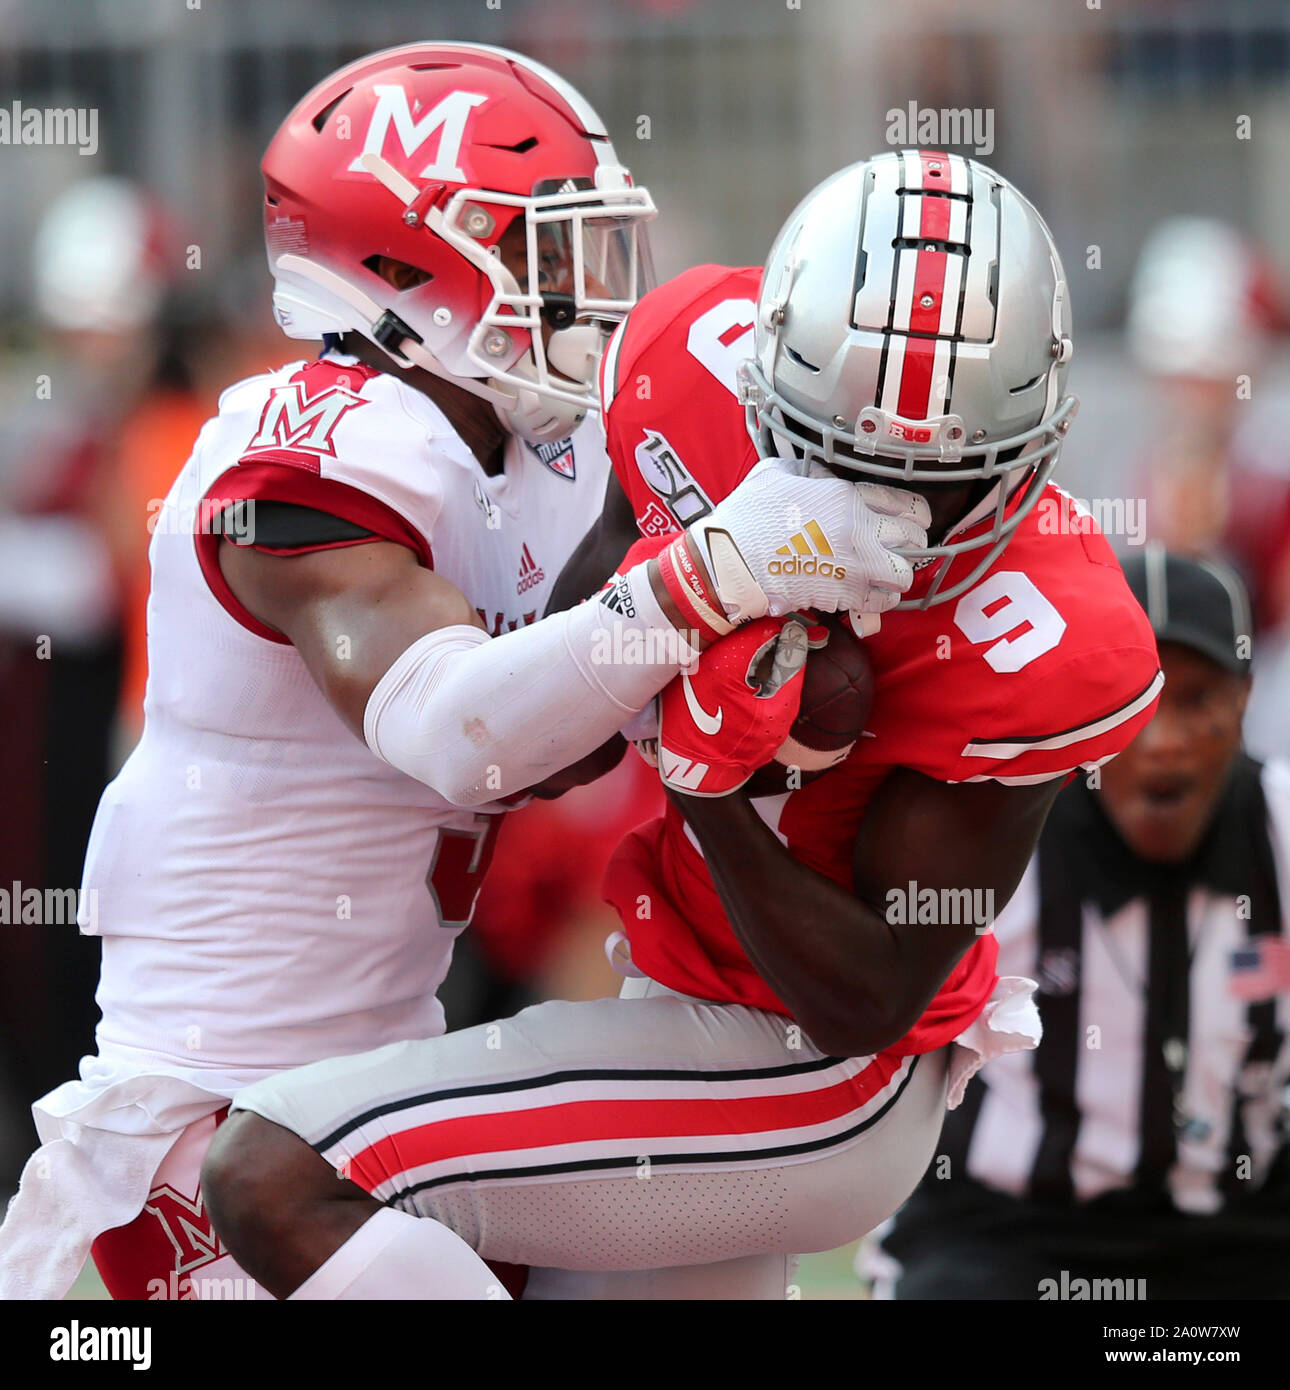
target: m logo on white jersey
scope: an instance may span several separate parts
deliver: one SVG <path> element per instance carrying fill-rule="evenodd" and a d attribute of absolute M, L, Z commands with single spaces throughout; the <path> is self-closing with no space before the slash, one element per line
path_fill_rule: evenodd
<path fill-rule="evenodd" d="M 458 90 L 448 93 L 436 106 L 419 120 L 414 121 L 406 89 L 398 84 L 377 84 L 374 88 L 378 98 L 366 134 L 362 151 L 349 166 L 351 172 L 363 171 L 362 152 L 381 155 L 391 123 L 407 158 L 411 158 L 426 140 L 438 130 L 443 129 L 435 158 L 420 171 L 420 177 L 461 183 L 466 178 L 458 163 L 467 117 L 472 109 L 487 100 L 487 96 Z"/>
<path fill-rule="evenodd" d="M 272 389 L 257 431 L 245 452 L 288 449 L 301 450 L 336 457 L 332 436 L 342 417 L 348 410 L 368 403 L 362 397 L 344 387 L 332 385 L 306 401 L 303 382 L 293 382 Z"/>

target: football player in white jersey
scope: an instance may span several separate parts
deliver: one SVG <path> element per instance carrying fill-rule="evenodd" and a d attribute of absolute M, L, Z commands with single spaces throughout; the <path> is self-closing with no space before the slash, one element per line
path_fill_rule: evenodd
<path fill-rule="evenodd" d="M 209 1227 L 198 1182 L 202 1154 L 238 1088 L 297 1065 L 443 1031 L 435 995 L 487 864 L 500 811 L 536 783 L 556 790 L 586 774 L 563 771 L 600 748 L 710 641 L 774 607 L 881 612 L 910 584 L 910 566 L 890 549 L 923 537 L 894 493 L 884 517 L 849 483 L 765 467 L 690 534 L 684 563 L 629 565 L 601 599 L 540 619 L 556 577 L 601 510 L 609 467 L 592 408 L 602 338 L 648 283 L 643 224 L 655 209 L 621 166 L 597 116 L 563 79 L 520 56 L 471 44 L 419 44 L 372 55 L 325 79 L 289 115 L 265 155 L 265 228 L 277 319 L 288 337 L 325 341 L 322 355 L 229 387 L 155 520 L 148 622 L 150 668 L 143 738 L 101 801 L 85 865 L 82 929 L 103 938 L 98 1054 L 34 1108 L 42 1141 L 0 1232 L 0 1297 L 54 1297 L 66 1292 L 91 1245 L 109 1291 L 119 1297 L 247 1296 L 248 1285 Z M 829 576 L 803 576 L 764 587 L 773 553 L 808 509 L 828 534 L 839 560 Z M 470 1247 L 447 1231 L 453 1269 L 488 1273 Z"/>

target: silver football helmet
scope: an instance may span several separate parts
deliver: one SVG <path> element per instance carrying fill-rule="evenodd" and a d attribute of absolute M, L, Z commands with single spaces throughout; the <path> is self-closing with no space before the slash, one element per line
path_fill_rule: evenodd
<path fill-rule="evenodd" d="M 779 233 L 764 270 L 755 334 L 755 357 L 740 366 L 740 390 L 758 452 L 824 462 L 896 485 L 993 480 L 936 546 L 902 552 L 919 566 L 942 561 L 926 593 L 897 606 L 924 608 L 955 597 L 971 587 L 996 559 L 1045 487 L 1079 403 L 1064 392 L 1073 346 L 1066 278 L 1050 232 L 1031 204 L 1006 180 L 977 161 L 920 149 L 881 154 L 836 173 L 806 197 Z M 944 581 L 958 555 L 977 549 L 986 552 L 972 572 L 947 587 Z"/>

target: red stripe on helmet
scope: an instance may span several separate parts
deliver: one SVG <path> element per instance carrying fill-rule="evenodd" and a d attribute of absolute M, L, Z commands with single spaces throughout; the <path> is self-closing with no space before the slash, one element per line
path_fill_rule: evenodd
<path fill-rule="evenodd" d="M 927 419 L 936 348 L 936 338 L 907 338 L 905 348 L 896 414 L 907 419 Z"/>
<path fill-rule="evenodd" d="M 912 296 L 909 314 L 909 331 L 919 333 L 937 333 L 940 324 L 942 298 L 945 282 L 947 253 L 939 251 L 919 250 L 915 271 Z"/>
<path fill-rule="evenodd" d="M 950 219 L 952 203 L 949 198 L 929 197 L 925 196 L 921 199 L 920 222 L 920 237 L 924 239 L 943 241 L 949 241 Z"/>
<path fill-rule="evenodd" d="M 951 192 L 952 174 L 949 154 L 937 151 L 920 150 L 919 155 L 923 189 L 947 193 Z"/>

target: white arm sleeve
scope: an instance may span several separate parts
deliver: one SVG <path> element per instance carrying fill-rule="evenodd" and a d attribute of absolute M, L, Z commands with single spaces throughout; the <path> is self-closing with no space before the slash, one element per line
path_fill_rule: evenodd
<path fill-rule="evenodd" d="M 427 634 L 404 651 L 374 688 L 365 709 L 364 736 L 373 753 L 459 806 L 476 806 L 526 789 L 596 749 L 635 715 L 697 653 L 664 615 L 650 587 L 645 564 L 628 572 L 613 591 L 617 609 L 595 599 L 495 639 L 471 626 L 455 625 Z"/>

